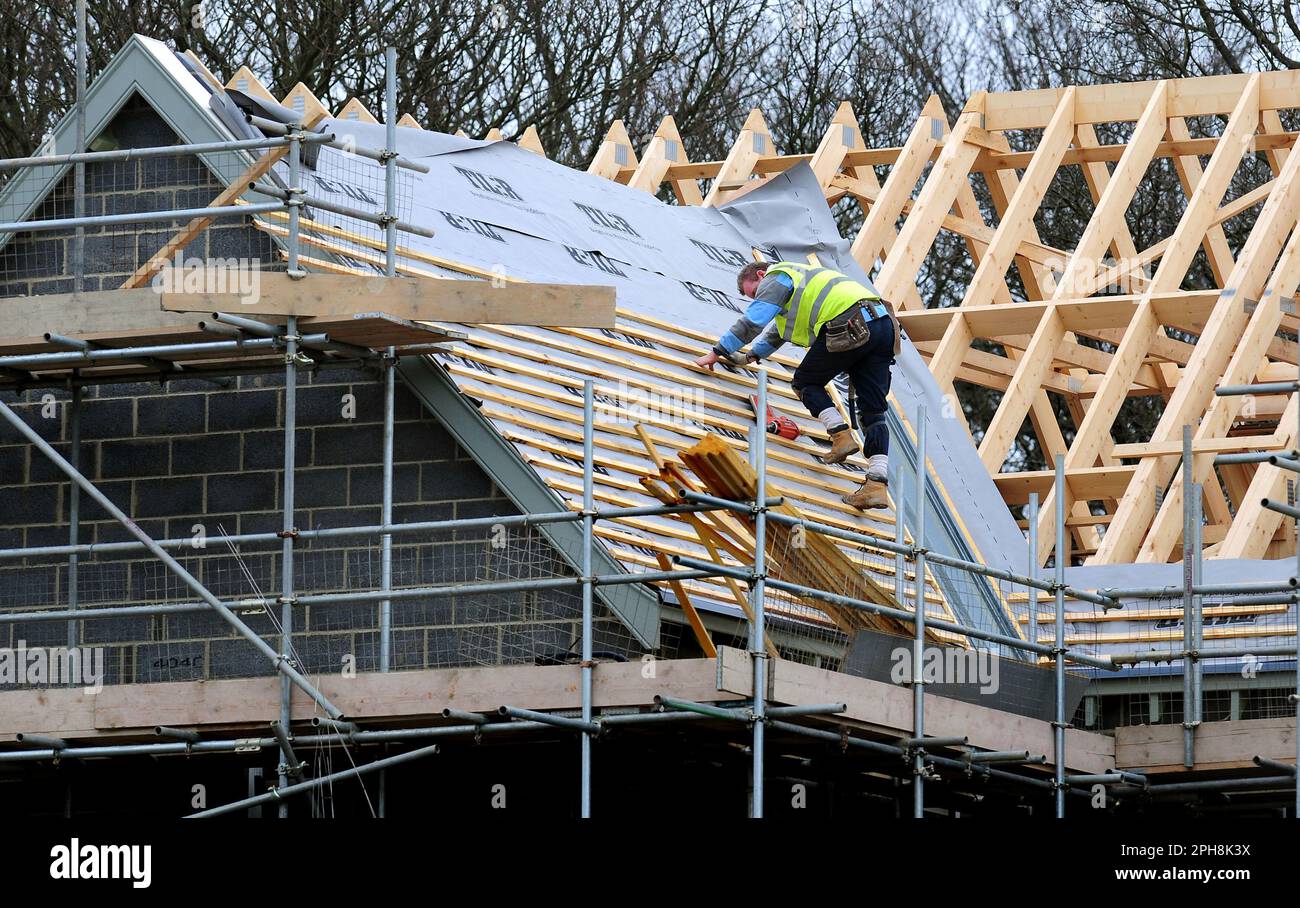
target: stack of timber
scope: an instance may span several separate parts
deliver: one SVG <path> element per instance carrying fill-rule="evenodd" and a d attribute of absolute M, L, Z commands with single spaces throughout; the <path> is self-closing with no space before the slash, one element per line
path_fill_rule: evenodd
<path fill-rule="evenodd" d="M 766 524 L 765 540 L 768 574 L 777 579 L 898 609 L 904 608 L 889 590 L 874 580 L 848 557 L 833 540 L 812 530 L 771 521 Z M 753 468 L 732 448 L 711 434 L 680 455 L 682 461 L 700 480 L 711 495 L 732 500 L 753 500 L 757 493 L 757 476 Z M 807 603 L 824 612 L 843 631 L 851 637 L 860 628 L 905 635 L 913 633 L 911 626 L 891 617 L 806 596 Z M 772 510 L 798 520 L 803 520 L 803 514 L 793 505 L 787 502 Z"/>

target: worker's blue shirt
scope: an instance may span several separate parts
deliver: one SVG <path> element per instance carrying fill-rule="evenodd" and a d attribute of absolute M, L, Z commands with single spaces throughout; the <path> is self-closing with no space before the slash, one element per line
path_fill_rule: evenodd
<path fill-rule="evenodd" d="M 757 288 L 755 297 L 744 314 L 719 341 L 717 346 L 731 355 L 757 338 L 764 328 L 782 312 L 793 291 L 793 282 L 787 275 L 778 273 L 765 276 Z M 749 352 L 762 359 L 770 357 L 782 343 L 774 331 L 755 341 Z"/>

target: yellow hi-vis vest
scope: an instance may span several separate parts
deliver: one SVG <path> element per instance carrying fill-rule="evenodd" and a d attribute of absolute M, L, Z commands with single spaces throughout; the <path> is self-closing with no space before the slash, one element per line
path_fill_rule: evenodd
<path fill-rule="evenodd" d="M 767 275 L 777 273 L 786 275 L 793 282 L 793 290 L 783 310 L 775 319 L 776 328 L 783 340 L 804 347 L 810 347 L 826 323 L 850 309 L 855 303 L 866 300 L 869 319 L 886 315 L 884 305 L 872 306 L 871 302 L 880 300 L 879 295 L 871 288 L 837 271 L 812 265 L 787 262 L 778 262 L 767 269 Z"/>

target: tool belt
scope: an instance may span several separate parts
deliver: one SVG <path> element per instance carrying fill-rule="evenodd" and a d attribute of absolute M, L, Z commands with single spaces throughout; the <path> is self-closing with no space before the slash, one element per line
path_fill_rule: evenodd
<path fill-rule="evenodd" d="M 827 322 L 825 328 L 825 345 L 828 352 L 837 353 L 852 351 L 865 345 L 869 340 L 871 335 L 868 323 L 869 317 L 863 304 L 872 305 L 873 310 L 878 307 L 885 315 L 883 305 L 869 301 L 861 301 L 850 309 Z M 872 314 L 870 318 L 878 317 Z"/>

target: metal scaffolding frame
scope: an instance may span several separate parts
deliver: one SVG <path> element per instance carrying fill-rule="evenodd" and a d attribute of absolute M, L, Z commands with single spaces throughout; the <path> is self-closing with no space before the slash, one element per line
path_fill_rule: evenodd
<path fill-rule="evenodd" d="M 584 487 L 588 492 L 580 511 L 397 524 L 391 522 L 393 431 L 387 421 L 384 436 L 384 496 L 388 520 L 378 525 L 297 531 L 292 525 L 292 495 L 285 495 L 284 532 L 233 535 L 235 542 L 282 541 L 286 559 L 300 539 L 332 539 L 379 534 L 389 540 L 402 534 L 503 525 L 527 527 L 570 521 L 582 522 L 585 556 L 580 576 L 393 589 L 389 572 L 380 590 L 298 596 L 287 569 L 279 597 L 259 604 L 281 606 L 283 626 L 290 629 L 294 605 L 324 605 L 513 590 L 580 587 L 583 595 L 582 718 L 575 719 L 503 705 L 498 716 L 447 713 L 445 718 L 466 720 L 466 724 L 419 729 L 360 729 L 341 715 L 292 664 L 287 645 L 276 653 L 231 610 L 248 601 L 222 602 L 183 569 L 167 551 L 187 544 L 187 539 L 154 540 L 136 527 L 134 542 L 0 549 L 0 560 L 35 555 L 66 555 L 72 572 L 80 555 L 145 549 L 160 559 L 197 593 L 201 601 L 87 610 L 69 609 L 4 614 L 5 621 L 87 620 L 214 609 L 264 652 L 282 675 L 281 714 L 270 736 L 260 739 L 206 739 L 191 733 L 158 727 L 158 736 L 184 739 L 162 743 L 82 746 L 27 736 L 21 743 L 40 748 L 0 752 L 0 762 L 25 762 L 93 757 L 231 752 L 254 745 L 279 748 L 282 755 L 275 792 L 205 811 L 200 815 L 217 815 L 276 800 L 283 815 L 288 810 L 284 797 L 328 783 L 436 753 L 436 747 L 383 759 L 344 773 L 302 780 L 293 745 L 356 744 L 515 732 L 573 730 L 585 743 L 581 764 L 581 815 L 591 816 L 591 741 L 613 726 L 702 718 L 724 719 L 749 725 L 753 741 L 751 816 L 762 816 L 765 730 L 840 742 L 849 747 L 905 759 L 913 776 L 913 815 L 925 814 L 924 782 L 934 769 L 960 769 L 966 774 L 1053 792 L 1058 816 L 1065 816 L 1065 794 L 1088 795 L 1085 785 L 1139 786 L 1152 795 L 1200 789 L 1150 785 L 1135 773 L 1065 775 L 1064 663 L 1110 668 L 1142 657 L 1119 661 L 1073 652 L 1062 643 L 1064 598 L 1113 598 L 1065 586 L 1061 569 L 1052 583 L 926 552 L 924 528 L 915 525 L 912 545 L 901 545 L 768 511 L 782 500 L 729 501 L 689 492 L 690 502 L 673 506 L 596 509 L 591 502 L 593 412 L 592 382 L 588 380 L 584 396 Z M 933 751 L 967 746 L 967 738 L 928 738 L 924 732 L 924 680 L 917 671 L 913 679 L 915 725 L 911 737 L 893 744 L 786 721 L 799 716 L 835 716 L 844 704 L 767 707 L 764 696 L 767 672 L 762 630 L 766 612 L 764 587 L 885 614 L 914 623 L 917 647 L 927 626 L 1053 658 L 1056 674 L 1054 779 L 992 769 L 992 764 L 1042 764 L 1046 755 L 967 752 L 962 760 Z M 1052 647 L 950 622 L 915 620 L 924 587 L 917 585 L 913 611 L 891 608 L 769 577 L 761 560 L 745 569 L 680 557 L 672 571 L 592 576 L 589 556 L 596 521 L 630 516 L 710 511 L 724 508 L 754 517 L 757 552 L 763 552 L 766 520 L 801 525 L 813 532 L 833 531 L 840 537 L 913 562 L 919 575 L 927 554 L 973 574 L 1023 583 L 1027 589 L 1055 594 L 1057 634 Z M 595 716 L 592 705 L 591 602 L 596 585 L 697 579 L 712 576 L 734 576 L 750 584 L 754 618 L 749 623 L 756 695 L 748 708 L 737 709 L 659 698 L 659 713 Z M 0 415 L 124 526 L 134 525 L 87 479 L 1 401 Z M 292 735 L 288 710 L 290 685 L 298 685 L 322 706 L 327 734 Z M 767 428 L 757 418 L 750 434 L 756 463 L 765 463 Z M 293 475 L 293 418 L 285 418 L 285 475 Z M 391 624 L 381 629 L 381 652 L 391 651 Z M 385 380 L 385 413 L 391 413 L 394 384 Z M 286 356 L 286 373 L 299 368 L 297 356 Z M 287 328 L 282 347 L 288 351 L 294 338 Z M 766 392 L 766 371 L 759 370 L 759 389 Z M 1221 790 L 1215 782 L 1205 782 L 1203 790 Z M 390 377 L 393 363 L 386 359 L 382 367 Z M 286 391 L 295 385 L 286 374 Z"/>
<path fill-rule="evenodd" d="M 1183 658 L 1188 703 L 1201 692 L 1199 607 L 1202 594 L 1230 593 L 1295 603 L 1297 582 L 1216 587 L 1202 585 L 1196 504 L 1188 509 L 1183 593 L 1185 637 L 1182 653 L 1137 653 L 1101 658 L 1067 647 L 1064 634 L 1066 597 L 1116 609 L 1120 598 L 1167 595 L 1169 590 L 1080 590 L 1065 584 L 1070 542 L 1065 525 L 1063 460 L 1056 458 L 1055 576 L 1051 581 L 1037 577 L 1036 497 L 1032 498 L 1026 575 L 927 550 L 924 520 L 927 477 L 925 412 L 916 413 L 916 517 L 909 545 L 900 514 L 893 542 L 772 511 L 782 501 L 767 496 L 766 368 L 757 369 L 758 402 L 749 440 L 757 484 L 754 501 L 733 501 L 687 491 L 681 504 L 633 508 L 597 508 L 593 496 L 594 381 L 584 380 L 582 505 L 580 510 L 399 524 L 393 522 L 395 350 L 342 349 L 325 334 L 301 334 L 295 317 L 279 325 L 221 314 L 203 325 L 224 340 L 102 349 L 68 342 L 75 350 L 0 357 L 0 374 L 19 375 L 18 388 L 49 384 L 33 372 L 105 361 L 150 361 L 151 367 L 114 380 L 177 377 L 165 360 L 205 351 L 227 353 L 237 360 L 221 373 L 239 374 L 238 357 L 270 351 L 282 356 L 285 393 L 282 523 L 280 532 L 230 536 L 231 542 L 281 542 L 280 595 L 257 604 L 280 607 L 281 647 L 275 650 L 235 612 L 248 601 L 223 601 L 170 554 L 189 540 L 151 538 L 83 474 L 78 460 L 82 379 L 74 374 L 56 382 L 73 390 L 69 408 L 70 457 L 65 458 L 0 400 L 0 417 L 67 476 L 72 493 L 67 545 L 0 549 L 0 559 L 66 555 L 71 594 L 66 609 L 0 614 L 0 621 L 67 621 L 69 646 L 76 643 L 78 621 L 213 610 L 259 650 L 280 675 L 279 715 L 267 736 L 225 740 L 158 725 L 159 742 L 84 746 L 37 735 L 19 736 L 26 749 L 0 751 L 0 762 L 14 763 L 112 756 L 229 753 L 256 747 L 276 748 L 282 756 L 272 792 L 198 812 L 210 817 L 276 801 L 282 817 L 289 813 L 288 796 L 347 778 L 380 773 L 379 815 L 385 811 L 383 774 L 387 768 L 438 753 L 437 743 L 308 780 L 294 748 L 561 731 L 580 736 L 580 816 L 592 816 L 592 742 L 611 727 L 712 721 L 745 725 L 750 733 L 750 817 L 763 817 L 767 729 L 899 760 L 897 775 L 911 775 L 914 817 L 926 814 L 926 782 L 939 768 L 1052 794 L 1056 817 L 1066 816 L 1066 794 L 1088 796 L 1094 784 L 1159 795 L 1296 784 L 1295 768 L 1257 757 L 1259 767 L 1281 776 L 1154 785 L 1138 773 L 1066 774 L 1065 664 L 1112 670 L 1138 662 Z M 361 728 L 325 697 L 294 662 L 291 641 L 296 606 L 379 602 L 380 672 L 392 670 L 392 602 L 410 598 L 577 587 L 581 593 L 581 715 L 575 718 L 504 704 L 495 714 L 443 712 L 460 724 L 421 728 Z M 597 715 L 593 705 L 593 605 L 596 586 L 699 579 L 726 576 L 748 583 L 752 616 L 747 621 L 753 685 L 751 701 L 739 709 L 658 696 L 653 712 Z M 768 589 L 893 617 L 913 625 L 912 735 L 895 742 L 789 721 L 803 717 L 833 718 L 847 709 L 844 703 L 769 706 L 766 597 Z M 993 767 L 1042 765 L 1048 757 L 1026 751 L 937 753 L 970 746 L 968 738 L 926 736 L 923 661 L 926 629 L 944 631 L 1051 659 L 1055 679 L 1052 777 Z M 300 369 L 357 365 L 381 369 L 383 386 L 382 515 L 379 525 L 300 531 L 294 524 L 296 398 Z M 579 522 L 583 540 L 577 576 L 393 589 L 392 544 L 395 535 L 502 525 L 527 527 Z M 671 571 L 594 575 L 595 524 L 622 517 L 715 511 L 728 509 L 751 520 L 755 542 L 753 564 L 739 567 L 678 556 Z M 911 560 L 915 577 L 912 609 L 891 607 L 770 577 L 766 560 L 768 521 L 801 527 L 895 558 L 897 602 L 906 603 L 904 567 Z M 314 202 L 299 187 L 303 143 L 334 140 L 291 123 L 281 136 L 260 140 L 0 161 L 0 168 L 75 164 L 82 192 L 84 163 L 149 155 L 288 146 L 289 185 L 272 204 L 89 217 L 80 213 L 69 219 L 0 225 L 0 232 L 84 227 L 115 223 L 286 211 L 288 274 L 301 278 L 299 209 Z M 1026 639 L 925 617 L 925 567 L 927 562 L 1023 586 L 1030 594 L 1030 636 Z M 84 554 L 147 550 L 198 596 L 196 601 L 83 610 L 75 598 L 78 561 Z M 380 589 L 301 595 L 294 585 L 294 551 L 301 540 L 377 535 L 382 538 Z M 345 212 L 385 228 L 385 272 L 396 275 L 396 231 L 420 229 L 395 217 L 395 168 L 421 166 L 402 159 L 395 149 L 395 51 L 386 51 L 386 149 L 365 154 L 385 169 L 385 213 Z M 89 545 L 79 541 L 79 500 L 84 493 L 134 535 L 134 541 Z M 321 708 L 317 734 L 294 735 L 289 701 L 296 686 Z M 1051 646 L 1037 642 L 1037 592 L 1054 595 L 1054 638 Z M 1187 766 L 1193 766 L 1193 732 L 1201 717 L 1198 703 L 1185 716 Z M 1268 504 L 1299 522 L 1300 509 Z M 84 69 L 84 35 L 78 34 L 78 68 Z M 1258 392 L 1256 387 L 1218 389 L 1219 394 Z M 1280 458 L 1288 468 L 1300 469 L 1300 458 Z M 1193 485 L 1183 502 L 1200 500 Z"/>

